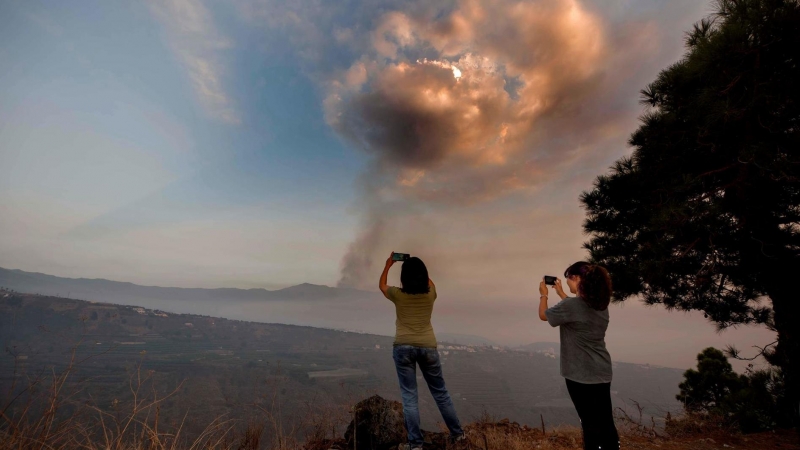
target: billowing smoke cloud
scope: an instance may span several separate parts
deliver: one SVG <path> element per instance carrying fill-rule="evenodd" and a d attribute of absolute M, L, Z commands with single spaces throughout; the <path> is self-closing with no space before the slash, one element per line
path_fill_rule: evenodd
<path fill-rule="evenodd" d="M 383 16 L 370 36 L 372 48 L 331 83 L 325 105 L 328 123 L 348 141 L 374 157 L 374 165 L 365 177 L 363 229 L 344 257 L 340 285 L 362 285 L 386 233 L 389 215 L 426 205 L 445 206 L 474 204 L 521 190 L 534 189 L 559 167 L 569 162 L 599 128 L 603 119 L 584 115 L 585 105 L 602 90 L 608 42 L 601 21 L 575 0 L 510 1 L 464 0 L 445 16 L 393 12 Z M 575 132 L 575 127 L 592 132 Z"/>

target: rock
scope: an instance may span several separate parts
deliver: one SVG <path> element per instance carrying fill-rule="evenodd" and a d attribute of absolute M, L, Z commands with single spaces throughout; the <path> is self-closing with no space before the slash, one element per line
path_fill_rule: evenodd
<path fill-rule="evenodd" d="M 400 402 L 386 400 L 379 396 L 375 395 L 356 404 L 354 408 L 354 419 L 349 425 L 345 434 L 345 439 L 348 448 L 353 448 L 354 439 L 358 450 L 395 450 L 399 444 L 407 442 L 402 406 Z"/>
<path fill-rule="evenodd" d="M 402 403 L 388 400 L 376 395 L 358 403 L 354 408 L 355 420 L 350 423 L 344 436 L 345 448 L 349 450 L 354 448 L 354 437 L 357 450 L 396 450 L 402 447 L 407 442 Z M 466 444 L 455 446 L 448 443 L 448 433 L 429 432 L 422 430 L 425 450 L 456 450 L 467 447 Z"/>

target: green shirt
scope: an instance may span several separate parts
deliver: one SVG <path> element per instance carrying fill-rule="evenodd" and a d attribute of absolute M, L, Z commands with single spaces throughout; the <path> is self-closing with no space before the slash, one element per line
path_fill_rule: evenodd
<path fill-rule="evenodd" d="M 431 322 L 431 318 L 434 302 L 437 296 L 435 287 L 431 286 L 428 294 L 405 294 L 400 288 L 392 286 L 387 289 L 387 297 L 395 304 L 396 312 L 396 333 L 394 345 L 409 345 L 418 347 L 437 348 L 437 342 Z"/>

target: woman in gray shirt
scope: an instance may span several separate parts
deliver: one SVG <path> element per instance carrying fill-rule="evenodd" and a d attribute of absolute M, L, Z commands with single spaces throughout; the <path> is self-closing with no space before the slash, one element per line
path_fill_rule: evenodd
<path fill-rule="evenodd" d="M 612 378 L 612 363 L 604 340 L 609 321 L 608 307 L 612 291 L 611 280 L 605 268 L 585 262 L 578 262 L 568 267 L 564 274 L 570 291 L 576 297 L 568 297 L 562 288 L 560 279 L 555 281 L 554 290 L 563 301 L 548 309 L 548 289 L 543 279 L 540 285 L 539 318 L 554 327 L 560 327 L 560 360 L 561 374 L 566 380 L 567 389 L 580 418 L 584 437 L 584 449 L 604 450 L 620 448 L 618 435 L 614 423 L 610 394 L 610 385 Z"/>

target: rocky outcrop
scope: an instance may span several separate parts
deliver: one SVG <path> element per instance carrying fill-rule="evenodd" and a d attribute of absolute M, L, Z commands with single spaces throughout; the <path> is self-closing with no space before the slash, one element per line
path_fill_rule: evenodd
<path fill-rule="evenodd" d="M 349 425 L 345 434 L 345 438 L 348 448 L 354 448 L 354 440 L 359 450 L 385 450 L 396 449 L 398 444 L 406 442 L 406 435 L 403 412 L 401 403 L 387 400 L 377 395 L 371 397 L 356 404 L 353 411 L 354 419 Z"/>
<path fill-rule="evenodd" d="M 305 450 L 395 450 L 403 447 L 407 440 L 402 406 L 400 402 L 387 400 L 379 396 L 375 395 L 356 404 L 353 410 L 354 419 L 350 423 L 347 429 L 343 440 L 327 440 L 307 443 Z M 456 445 L 449 445 L 447 434 L 443 433 L 423 431 L 425 450 L 456 450 L 467 448 L 466 442 Z"/>

